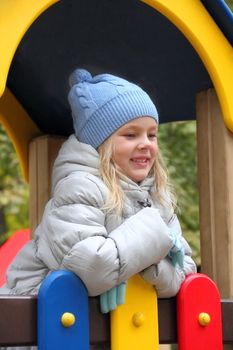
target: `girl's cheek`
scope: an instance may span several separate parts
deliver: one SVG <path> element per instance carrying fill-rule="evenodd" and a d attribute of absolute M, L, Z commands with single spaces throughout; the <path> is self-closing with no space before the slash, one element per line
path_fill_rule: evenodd
<path fill-rule="evenodd" d="M 158 152 L 158 147 L 157 142 L 152 145 L 152 148 L 155 154 L 156 153 Z"/>
<path fill-rule="evenodd" d="M 156 148 L 153 153 L 154 157 L 156 158 L 158 154 L 158 148 Z"/>

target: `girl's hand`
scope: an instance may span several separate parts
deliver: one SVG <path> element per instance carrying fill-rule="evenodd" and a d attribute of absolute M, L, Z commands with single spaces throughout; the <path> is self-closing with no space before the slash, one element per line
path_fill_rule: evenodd
<path fill-rule="evenodd" d="M 126 284 L 124 281 L 123 283 L 100 295 L 100 304 L 101 312 L 103 313 L 107 313 L 116 309 L 118 305 L 124 304 L 125 300 Z"/>

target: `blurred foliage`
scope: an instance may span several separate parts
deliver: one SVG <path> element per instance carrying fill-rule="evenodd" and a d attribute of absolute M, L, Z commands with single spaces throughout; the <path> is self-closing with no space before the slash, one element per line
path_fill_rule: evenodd
<path fill-rule="evenodd" d="M 170 181 L 174 187 L 177 196 L 178 204 L 178 216 L 180 220 L 184 236 L 192 247 L 193 251 L 193 256 L 197 264 L 200 265 L 200 246 L 199 223 L 199 198 L 197 178 L 197 168 L 196 121 L 189 121 L 187 122 L 178 122 L 160 125 L 158 135 L 160 148 L 164 158 L 170 177 Z"/>
<path fill-rule="evenodd" d="M 0 210 L 3 215 L 5 222 L 0 224 L 5 227 L 5 231 L 0 233 L 0 244 L 13 232 L 18 229 L 26 228 L 29 225 L 28 220 L 28 185 L 25 184 L 23 180 L 20 172 L 19 163 L 14 150 L 13 146 L 1 125 L 0 126 Z"/>
<path fill-rule="evenodd" d="M 225 1 L 231 9 L 233 12 L 233 0 L 225 0 Z"/>

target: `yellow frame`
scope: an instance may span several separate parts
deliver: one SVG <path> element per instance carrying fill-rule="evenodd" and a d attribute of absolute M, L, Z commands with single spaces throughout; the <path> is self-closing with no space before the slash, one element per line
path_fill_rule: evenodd
<path fill-rule="evenodd" d="M 233 49 L 230 44 L 200 1 L 194 0 L 142 0 L 147 4 L 168 18 L 186 37 L 195 49 L 202 60 L 212 80 L 221 105 L 224 121 L 227 127 L 233 132 L 233 100 L 232 96 L 233 86 Z M 16 50 L 26 31 L 39 15 L 59 0 L 1 0 L 0 5 L 0 52 L 4 53 L 1 55 L 0 96 L 4 93 L 8 74 L 11 63 Z M 8 132 L 14 144 L 19 157 L 25 178 L 28 176 L 28 151 L 26 146 L 31 138 L 40 132 L 27 114 L 15 100 L 8 90 L 0 100 L 0 118 Z M 14 117 L 9 116 L 12 111 L 11 102 L 14 99 Z M 22 116 L 24 123 L 18 121 L 15 117 L 18 114 Z"/>
<path fill-rule="evenodd" d="M 206 68 L 210 76 L 218 96 L 226 126 L 233 132 L 233 98 L 232 94 L 233 90 L 233 49 L 213 19 L 200 1 L 194 0 L 143 0 L 143 2 L 154 8 L 169 19 L 185 36 L 197 52 Z"/>
<path fill-rule="evenodd" d="M 16 50 L 19 44 L 27 30 L 40 14 L 53 4 L 59 0 L 0 0 L 0 41 L 1 63 L 0 86 L 0 97 L 4 92 L 7 78 L 10 66 Z"/>
<path fill-rule="evenodd" d="M 32 138 L 41 133 L 30 117 L 22 107 L 10 91 L 6 87 L 6 82 L 11 63 L 17 48 L 24 35 L 33 22 L 48 8 L 59 0 L 1 0 L 0 5 L 0 47 L 1 57 L 0 92 L 0 120 L 7 132 L 15 147 L 20 163 L 23 174 L 25 179 L 28 180 L 28 144 Z"/>

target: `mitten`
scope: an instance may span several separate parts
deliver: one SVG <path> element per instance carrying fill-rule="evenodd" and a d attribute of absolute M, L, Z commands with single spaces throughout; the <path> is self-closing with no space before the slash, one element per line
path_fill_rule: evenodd
<path fill-rule="evenodd" d="M 176 266 L 177 263 L 181 268 L 183 268 L 184 258 L 184 249 L 180 241 L 178 236 L 172 233 L 171 232 L 171 237 L 173 241 L 173 245 L 168 255 L 172 262 L 173 266 Z"/>
<path fill-rule="evenodd" d="M 113 311 L 119 305 L 124 304 L 125 300 L 126 284 L 124 281 L 123 283 L 100 295 L 100 304 L 101 312 L 104 313 L 108 313 L 109 311 Z"/>

